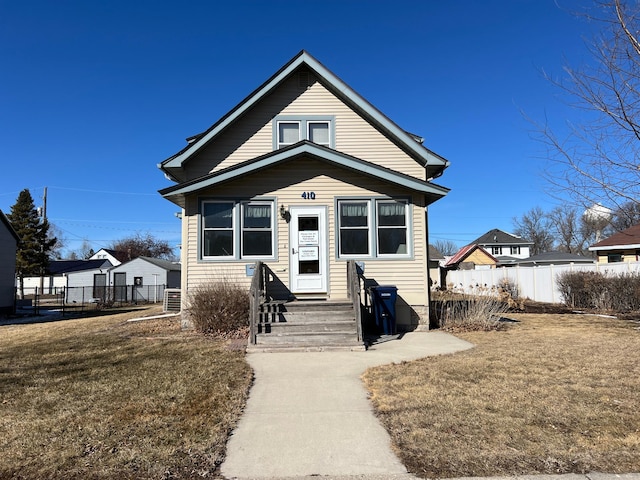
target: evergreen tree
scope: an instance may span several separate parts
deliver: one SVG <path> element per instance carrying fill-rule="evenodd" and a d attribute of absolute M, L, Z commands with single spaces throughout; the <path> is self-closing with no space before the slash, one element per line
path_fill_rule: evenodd
<path fill-rule="evenodd" d="M 16 202 L 7 216 L 20 239 L 17 250 L 16 265 L 16 270 L 20 283 L 20 291 L 22 298 L 24 294 L 24 276 L 43 276 L 48 266 L 48 257 L 49 253 L 56 243 L 58 239 L 49 237 L 49 222 L 40 219 L 32 197 L 28 189 L 24 189 L 20 193 Z"/>

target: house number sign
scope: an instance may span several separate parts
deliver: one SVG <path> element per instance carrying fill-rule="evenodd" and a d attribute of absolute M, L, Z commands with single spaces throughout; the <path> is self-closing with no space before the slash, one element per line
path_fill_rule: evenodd
<path fill-rule="evenodd" d="M 306 200 L 314 200 L 316 199 L 316 195 L 314 191 L 313 193 L 312 191 L 310 192 L 303 192 L 301 195 L 302 198 Z"/>

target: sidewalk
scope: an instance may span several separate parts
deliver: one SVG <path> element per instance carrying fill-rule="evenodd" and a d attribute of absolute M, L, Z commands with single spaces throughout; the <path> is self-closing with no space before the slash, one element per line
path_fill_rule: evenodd
<path fill-rule="evenodd" d="M 228 478 L 246 479 L 303 478 L 307 476 L 332 476 L 336 479 L 349 478 L 403 480 L 412 478 L 391 450 L 389 436 L 375 416 L 360 377 L 368 367 L 422 358 L 431 355 L 447 354 L 471 348 L 472 344 L 442 332 L 407 333 L 402 339 L 375 345 L 365 352 L 250 353 L 247 357 L 255 373 L 255 381 L 244 413 L 228 444 L 226 461 L 221 466 L 221 473 Z"/>

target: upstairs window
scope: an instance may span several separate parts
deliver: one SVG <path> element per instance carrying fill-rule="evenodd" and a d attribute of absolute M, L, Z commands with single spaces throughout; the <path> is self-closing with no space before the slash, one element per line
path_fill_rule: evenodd
<path fill-rule="evenodd" d="M 510 250 L 511 255 L 519 255 L 521 252 L 520 246 L 512 246 L 511 245 Z"/>
<path fill-rule="evenodd" d="M 296 143 L 301 140 L 300 135 L 300 122 L 288 122 L 278 122 L 278 138 L 277 142 L 278 148 L 282 148 Z"/>
<path fill-rule="evenodd" d="M 492 255 L 502 255 L 502 247 L 500 246 L 498 247 L 492 247 Z"/>
<path fill-rule="evenodd" d="M 280 149 L 296 143 L 302 140 L 308 140 L 317 144 L 330 148 L 335 148 L 334 118 L 330 116 L 302 116 L 298 117 L 286 116 L 280 116 L 275 119 L 273 127 L 274 135 L 274 149 Z"/>

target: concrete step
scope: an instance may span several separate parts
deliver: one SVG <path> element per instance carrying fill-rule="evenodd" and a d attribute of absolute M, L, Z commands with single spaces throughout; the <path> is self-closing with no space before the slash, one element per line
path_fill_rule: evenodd
<path fill-rule="evenodd" d="M 341 351 L 366 351 L 366 346 L 362 343 L 355 343 L 324 345 L 303 344 L 287 345 L 249 345 L 246 349 L 246 353 L 285 353 L 289 352 L 293 353 L 298 352 L 318 352 Z"/>
<path fill-rule="evenodd" d="M 256 345 L 311 345 L 315 346 L 322 345 L 353 345 L 357 344 L 357 337 L 355 333 L 329 332 L 323 332 L 319 333 L 315 332 L 306 332 L 302 333 L 298 333 L 260 334 L 256 335 Z"/>
<path fill-rule="evenodd" d="M 279 322 L 260 325 L 259 333 L 272 334 L 295 333 L 310 333 L 337 332 L 357 334 L 357 330 L 354 317 L 350 319 L 341 321 L 327 321 Z"/>

